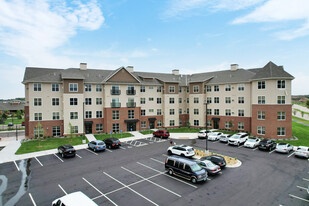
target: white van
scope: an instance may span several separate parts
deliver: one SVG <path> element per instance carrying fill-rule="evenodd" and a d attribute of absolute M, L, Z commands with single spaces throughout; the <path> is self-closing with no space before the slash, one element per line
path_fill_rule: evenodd
<path fill-rule="evenodd" d="M 80 191 L 72 193 L 71 193 L 64 196 L 55 200 L 52 202 L 52 206 L 76 206 L 81 205 L 94 206 L 98 206 L 95 202 L 90 199 L 90 198 Z"/>

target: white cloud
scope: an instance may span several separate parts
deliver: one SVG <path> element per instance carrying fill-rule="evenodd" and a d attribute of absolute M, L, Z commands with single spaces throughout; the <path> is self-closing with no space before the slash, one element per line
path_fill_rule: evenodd
<path fill-rule="evenodd" d="M 297 73 L 292 75 L 296 78 L 292 81 L 292 95 L 308 95 L 308 89 L 304 89 L 307 88 L 304 86 L 309 84 L 308 83 L 309 75 L 305 74 L 301 72 L 299 72 Z"/>

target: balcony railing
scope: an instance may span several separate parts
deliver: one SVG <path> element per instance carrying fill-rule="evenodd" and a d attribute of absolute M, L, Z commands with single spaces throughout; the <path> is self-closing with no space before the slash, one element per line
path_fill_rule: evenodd
<path fill-rule="evenodd" d="M 132 90 L 134 89 L 130 90 L 126 90 L 127 95 L 135 95 L 136 94 L 136 90 Z"/>
<path fill-rule="evenodd" d="M 120 108 L 121 107 L 121 103 L 119 102 L 111 102 L 111 107 L 114 108 Z"/>
<path fill-rule="evenodd" d="M 127 106 L 128 108 L 132 108 L 136 107 L 136 102 L 127 102 Z"/>
<path fill-rule="evenodd" d="M 121 94 L 121 90 L 117 89 L 111 89 L 111 95 L 120 95 Z"/>

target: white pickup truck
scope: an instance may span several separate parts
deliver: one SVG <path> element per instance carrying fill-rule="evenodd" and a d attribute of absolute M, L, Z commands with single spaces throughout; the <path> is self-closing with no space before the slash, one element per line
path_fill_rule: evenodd
<path fill-rule="evenodd" d="M 240 146 L 238 145 L 245 143 L 248 139 L 249 137 L 247 133 L 238 133 L 233 135 L 229 138 L 228 143 L 228 144 Z"/>

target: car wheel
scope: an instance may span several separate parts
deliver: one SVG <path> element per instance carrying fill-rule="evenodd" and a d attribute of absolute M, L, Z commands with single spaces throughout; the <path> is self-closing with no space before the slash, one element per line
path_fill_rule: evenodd
<path fill-rule="evenodd" d="M 161 134 L 160 138 L 162 139 L 163 138 Z"/>
<path fill-rule="evenodd" d="M 198 180 L 194 177 L 192 177 L 191 180 L 191 182 L 195 184 L 197 181 Z"/>
<path fill-rule="evenodd" d="M 172 155 L 172 154 L 171 150 L 168 150 L 168 155 Z"/>
<path fill-rule="evenodd" d="M 97 149 L 93 148 L 93 151 L 96 152 L 96 150 Z"/>
<path fill-rule="evenodd" d="M 173 170 L 171 169 L 168 170 L 169 175 L 173 175 Z"/>
<path fill-rule="evenodd" d="M 185 157 L 185 155 L 183 154 L 180 155 L 183 157 Z"/>
<path fill-rule="evenodd" d="M 237 146 L 240 146 L 240 142 L 239 143 L 238 141 Z"/>

